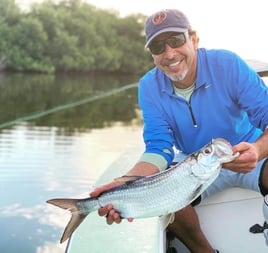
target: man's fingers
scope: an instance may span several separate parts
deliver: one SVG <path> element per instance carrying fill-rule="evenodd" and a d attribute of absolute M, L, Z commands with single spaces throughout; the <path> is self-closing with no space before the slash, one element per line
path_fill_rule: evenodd
<path fill-rule="evenodd" d="M 98 214 L 101 216 L 106 216 L 113 208 L 113 206 L 111 205 L 107 205 L 98 209 Z"/>
<path fill-rule="evenodd" d="M 114 222 L 118 224 L 121 223 L 122 220 L 119 214 L 120 213 L 116 213 L 113 215 L 114 221 Z"/>
<path fill-rule="evenodd" d="M 119 214 L 120 213 L 117 213 L 113 208 L 109 213 L 106 220 L 107 224 L 111 225 L 111 224 L 115 223 L 114 222 L 118 224 L 121 223 L 121 218 Z"/>
<path fill-rule="evenodd" d="M 113 208 L 112 204 L 108 204 L 110 205 L 107 205 L 98 209 L 98 214 L 101 216 L 106 216 L 106 223 L 110 225 L 114 223 L 118 223 L 117 224 L 121 223 L 122 220 L 119 213 L 114 209 Z M 95 188 L 90 194 L 91 197 L 98 197 L 101 193 L 118 186 L 123 184 L 121 183 L 123 182 L 115 181 L 108 184 Z M 127 220 L 129 221 L 133 221 L 132 217 Z"/>
<path fill-rule="evenodd" d="M 107 205 L 98 209 L 98 214 L 101 216 L 106 216 L 106 220 L 107 224 L 111 225 L 111 224 L 115 223 L 114 222 L 118 224 L 121 223 L 121 218 L 119 213 L 114 210 L 116 209 L 113 209 L 113 206 L 109 204 L 110 205 Z"/>

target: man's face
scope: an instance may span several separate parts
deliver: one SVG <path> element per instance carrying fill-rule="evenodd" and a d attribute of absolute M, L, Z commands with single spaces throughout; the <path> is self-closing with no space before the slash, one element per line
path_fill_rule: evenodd
<path fill-rule="evenodd" d="M 190 75 L 194 73 L 195 75 L 196 57 L 196 52 L 198 44 L 198 39 L 195 33 L 190 36 L 187 32 L 185 35 L 186 40 L 184 44 L 178 47 L 174 47 L 174 45 L 170 46 L 168 42 L 174 39 L 171 37 L 178 35 L 178 33 L 170 32 L 166 32 L 168 33 L 163 33 L 159 35 L 154 39 L 152 43 L 155 41 L 158 42 L 167 40 L 167 43 L 164 43 L 165 51 L 159 54 L 152 54 L 153 59 L 156 66 L 161 70 L 174 82 L 179 82 L 183 81 Z"/>

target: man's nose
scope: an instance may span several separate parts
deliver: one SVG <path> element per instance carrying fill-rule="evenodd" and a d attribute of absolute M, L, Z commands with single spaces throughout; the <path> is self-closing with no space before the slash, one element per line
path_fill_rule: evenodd
<path fill-rule="evenodd" d="M 175 50 L 177 49 L 175 48 L 173 48 L 166 43 L 165 46 L 165 52 L 164 53 L 169 56 L 169 55 L 173 55 Z"/>

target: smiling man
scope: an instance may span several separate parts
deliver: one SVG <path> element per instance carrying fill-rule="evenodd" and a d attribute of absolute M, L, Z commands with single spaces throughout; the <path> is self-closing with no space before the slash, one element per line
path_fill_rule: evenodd
<path fill-rule="evenodd" d="M 219 176 L 214 182 L 194 203 L 175 213 L 175 221 L 167 227 L 194 253 L 208 253 L 217 252 L 210 244 L 201 230 L 198 218 L 193 206 L 206 197 L 233 186 L 255 190 L 265 196 L 268 192 L 268 164 L 267 160 L 268 152 L 268 90 L 263 81 L 254 70 L 235 53 L 225 50 L 209 50 L 202 48 L 198 48 L 199 39 L 197 33 L 193 30 L 187 17 L 179 10 L 170 9 L 160 11 L 150 16 L 145 24 L 146 40 L 146 46 L 152 55 L 156 67 L 144 75 L 140 80 L 139 93 L 139 103 L 143 114 L 145 151 L 138 162 L 130 169 L 127 175 L 143 176 L 153 174 L 165 169 L 174 161 L 174 147 L 184 153 L 189 154 L 199 149 L 214 138 L 226 138 L 233 146 L 233 153 L 239 152 L 240 156 L 233 161 L 225 164 Z M 99 214 L 106 217 L 108 224 L 121 222 L 120 214 L 113 209 L 112 204 L 99 209 Z M 113 182 L 96 189 L 90 196 L 96 196 L 106 190 L 118 185 L 118 182 Z"/>

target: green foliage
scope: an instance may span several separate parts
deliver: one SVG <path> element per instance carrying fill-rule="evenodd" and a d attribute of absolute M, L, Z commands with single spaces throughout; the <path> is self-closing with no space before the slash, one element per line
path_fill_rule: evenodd
<path fill-rule="evenodd" d="M 20 22 L 13 26 L 13 32 L 10 37 L 10 46 L 7 50 L 7 66 L 21 71 L 25 70 L 40 71 L 49 72 L 54 71 L 54 68 L 50 61 L 49 57 L 45 56 L 44 46 L 46 45 L 47 41 L 47 36 L 43 29 L 43 27 L 39 20 L 26 17 L 23 17 Z"/>
<path fill-rule="evenodd" d="M 18 22 L 21 16 L 20 14 L 20 10 L 18 6 L 16 6 L 15 1 L 16 0 L 0 0 L 0 24 L 5 23 L 9 25 L 11 25 Z"/>
<path fill-rule="evenodd" d="M 144 51 L 144 45 L 145 39 L 143 33 L 143 25 L 145 20 L 145 16 L 141 14 L 128 16 L 124 18 L 119 17 L 117 13 L 99 9 L 92 5 L 86 3 L 81 0 L 66 0 L 58 3 L 47 0 L 40 4 L 34 4 L 31 8 L 29 12 L 22 12 L 15 4 L 14 0 L 0 0 L 0 14 L 2 18 L 0 25 L 0 62 L 8 68 L 12 70 L 25 71 L 52 72 L 57 71 L 93 71 L 116 72 L 135 73 L 142 73 L 152 66 L 151 56 Z"/>

